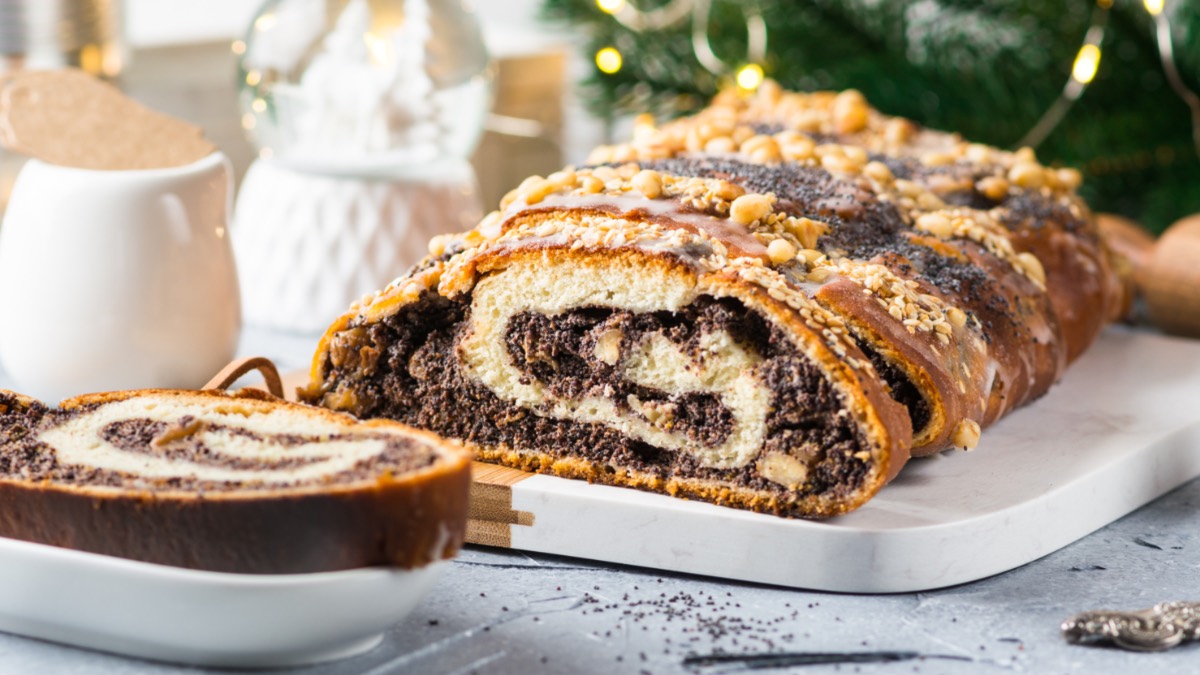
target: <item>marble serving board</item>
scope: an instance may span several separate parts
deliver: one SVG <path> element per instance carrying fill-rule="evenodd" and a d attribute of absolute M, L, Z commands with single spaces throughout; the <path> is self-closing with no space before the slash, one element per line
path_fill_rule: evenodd
<path fill-rule="evenodd" d="M 1079 539 L 1200 474 L 1200 343 L 1116 327 L 1109 329 L 1047 396 L 987 429 L 977 450 L 967 453 L 956 451 L 908 463 L 900 476 L 857 512 L 822 522 L 791 520 L 658 495 L 476 463 L 468 541 L 477 544 L 556 554 L 701 575 L 818 590 L 861 593 L 913 592 L 971 582 L 1021 566 Z"/>

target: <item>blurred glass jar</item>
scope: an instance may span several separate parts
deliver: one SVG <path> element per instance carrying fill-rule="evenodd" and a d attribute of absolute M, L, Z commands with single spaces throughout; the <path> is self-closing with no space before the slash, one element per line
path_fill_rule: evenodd
<path fill-rule="evenodd" d="M 468 158 L 477 144 L 490 106 L 489 60 L 475 15 L 461 0 L 270 0 L 255 19 L 244 42 L 233 45 L 239 59 L 243 123 L 264 156 L 296 169 L 363 175 L 399 176 L 428 170 L 438 162 Z"/>
<path fill-rule="evenodd" d="M 120 73 L 128 57 L 123 37 L 123 0 L 0 0 L 0 54 L 3 58 L 0 72 L 18 69 L 51 69 L 65 67 L 76 67 L 97 76 L 115 79 Z"/>

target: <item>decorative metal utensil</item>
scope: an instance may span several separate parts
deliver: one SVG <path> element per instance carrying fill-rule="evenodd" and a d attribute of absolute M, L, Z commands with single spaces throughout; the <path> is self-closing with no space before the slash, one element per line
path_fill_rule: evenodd
<path fill-rule="evenodd" d="M 1065 639 L 1072 644 L 1109 644 L 1132 651 L 1159 651 L 1172 648 L 1186 641 L 1200 640 L 1200 602 L 1168 602 L 1158 604 L 1151 608 L 1138 611 L 1097 610 L 1080 613 L 1063 622 L 1060 628 Z"/>

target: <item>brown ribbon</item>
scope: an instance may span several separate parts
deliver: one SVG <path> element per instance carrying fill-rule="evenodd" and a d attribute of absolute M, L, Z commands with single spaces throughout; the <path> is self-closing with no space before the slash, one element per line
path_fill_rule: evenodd
<path fill-rule="evenodd" d="M 285 398 L 282 382 L 278 370 L 271 360 L 264 357 L 247 357 L 233 361 L 216 374 L 202 389 L 225 390 L 240 378 L 252 370 L 257 370 L 262 374 L 267 391 L 272 395 L 278 398 Z"/>

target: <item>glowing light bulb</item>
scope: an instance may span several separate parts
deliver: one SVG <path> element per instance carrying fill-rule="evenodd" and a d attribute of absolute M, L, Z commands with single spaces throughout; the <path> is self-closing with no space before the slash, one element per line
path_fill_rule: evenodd
<path fill-rule="evenodd" d="M 241 55 L 245 53 L 246 49 L 246 43 L 241 40 L 236 40 L 231 43 L 231 50 L 233 54 L 237 55 Z"/>
<path fill-rule="evenodd" d="M 625 4 L 625 0 L 596 0 L 597 6 L 604 12 L 610 14 L 614 14 L 621 10 Z"/>
<path fill-rule="evenodd" d="M 261 15 L 255 20 L 254 25 L 257 30 L 265 32 L 274 28 L 277 22 L 277 16 L 273 13 L 266 13 Z"/>
<path fill-rule="evenodd" d="M 256 112 L 261 113 L 265 111 L 267 107 L 266 101 L 262 98 L 256 98 L 252 101 L 251 106 L 252 110 Z"/>
<path fill-rule="evenodd" d="M 262 76 L 261 72 L 257 70 L 251 70 L 246 73 L 245 80 L 246 84 L 250 86 L 257 86 L 261 82 Z"/>
<path fill-rule="evenodd" d="M 756 64 L 748 64 L 739 69 L 736 75 L 736 81 L 739 88 L 749 91 L 754 91 L 760 86 L 764 78 L 764 74 L 762 68 Z"/>
<path fill-rule="evenodd" d="M 1164 0 L 1143 0 L 1144 8 L 1152 15 L 1157 16 L 1164 10 Z"/>
<path fill-rule="evenodd" d="M 1101 51 L 1098 46 L 1091 44 L 1085 44 L 1081 48 L 1075 60 L 1072 71 L 1072 77 L 1081 84 L 1087 84 L 1091 82 L 1097 72 L 1101 56 Z"/>
<path fill-rule="evenodd" d="M 97 76 L 102 70 L 104 56 L 99 45 L 89 44 L 84 46 L 80 49 L 78 58 L 80 68 L 86 72 Z"/>
<path fill-rule="evenodd" d="M 595 58 L 595 62 L 599 70 L 606 74 L 613 74 L 619 71 L 623 64 L 623 59 L 619 51 L 613 47 L 605 47 L 597 52 Z"/>

